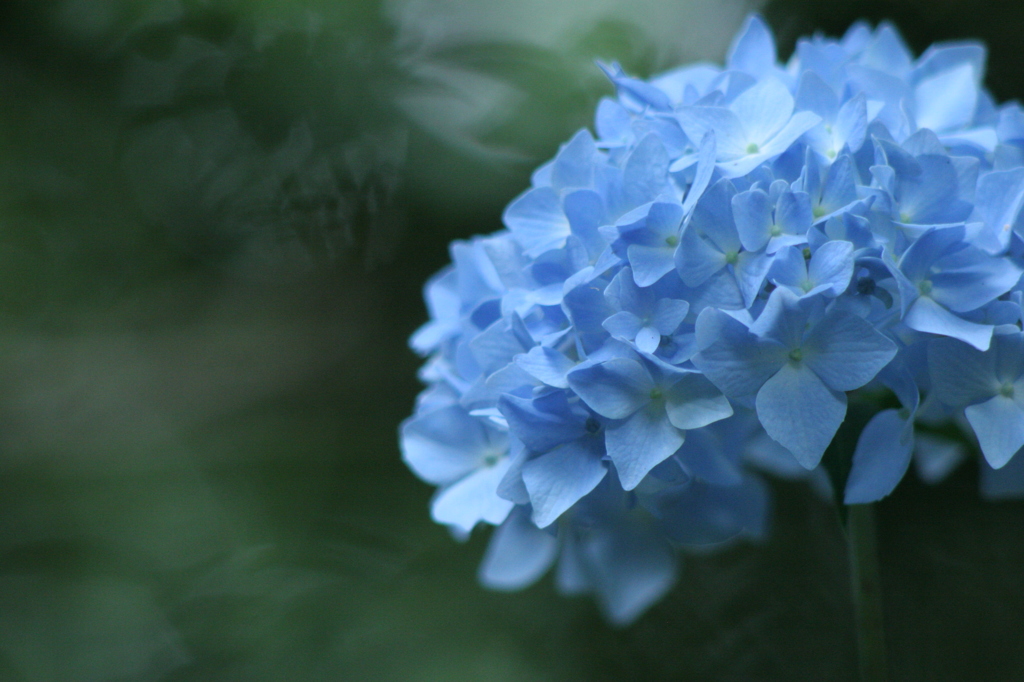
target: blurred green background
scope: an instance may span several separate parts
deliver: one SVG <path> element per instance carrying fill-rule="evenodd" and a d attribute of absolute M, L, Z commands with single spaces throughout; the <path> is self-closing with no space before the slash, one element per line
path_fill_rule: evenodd
<path fill-rule="evenodd" d="M 429 490 L 400 461 L 395 432 L 419 389 L 407 337 L 425 318 L 420 285 L 447 261 L 448 241 L 499 229 L 502 208 L 612 90 L 592 61 L 613 58 L 640 76 L 696 59 L 719 60 L 747 10 L 762 9 L 776 29 L 784 56 L 798 36 L 820 30 L 836 36 L 857 18 L 894 20 L 917 53 L 934 40 L 981 37 L 991 49 L 988 83 L 1000 100 L 1024 96 L 1023 4 L 981 0 L 826 1 L 590 0 L 568 3 L 484 0 L 62 0 L 0 3 L 0 640 L 0 681 L 525 680 L 850 680 L 856 668 L 846 556 L 834 510 L 800 485 L 776 483 L 775 531 L 768 543 L 688 558 L 678 587 L 630 629 L 611 630 L 588 600 L 558 598 L 548 580 L 514 595 L 485 592 L 474 580 L 487 532 L 459 545 L 428 517 Z M 879 510 L 884 597 L 894 680 L 1024 679 L 1024 503 L 981 503 L 970 464 L 931 489 L 909 479 Z"/>

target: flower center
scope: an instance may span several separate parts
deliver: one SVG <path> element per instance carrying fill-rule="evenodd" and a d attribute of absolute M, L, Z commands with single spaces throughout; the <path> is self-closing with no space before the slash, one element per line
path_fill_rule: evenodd
<path fill-rule="evenodd" d="M 649 395 L 651 400 L 660 400 L 663 396 L 662 392 L 659 388 L 655 387 L 656 388 L 652 388 Z"/>
<path fill-rule="evenodd" d="M 759 152 L 759 146 L 755 143 L 749 143 L 746 149 L 747 154 L 755 154 Z"/>
<path fill-rule="evenodd" d="M 1015 389 L 1013 384 L 1009 382 L 1005 382 L 1000 388 L 1000 394 L 1005 397 L 1010 398 L 1014 396 Z"/>
<path fill-rule="evenodd" d="M 803 356 L 801 348 L 797 348 L 790 351 L 789 356 L 790 360 L 798 363 L 802 361 Z"/>
<path fill-rule="evenodd" d="M 725 253 L 725 263 L 733 265 L 738 262 L 738 253 L 733 251 Z"/>
<path fill-rule="evenodd" d="M 928 296 L 932 292 L 933 286 L 930 280 L 925 279 L 921 281 L 918 285 L 919 293 L 924 296 Z"/>
<path fill-rule="evenodd" d="M 665 239 L 665 243 L 669 246 L 674 247 L 678 245 L 679 240 L 677 236 L 671 235 Z"/>
<path fill-rule="evenodd" d="M 780 226 L 773 224 L 770 229 L 771 236 L 776 237 L 782 234 L 782 230 Z"/>

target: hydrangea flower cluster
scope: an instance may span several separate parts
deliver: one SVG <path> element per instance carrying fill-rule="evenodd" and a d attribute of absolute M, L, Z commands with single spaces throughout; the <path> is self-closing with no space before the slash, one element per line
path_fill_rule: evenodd
<path fill-rule="evenodd" d="M 420 376 L 429 385 L 400 431 L 404 460 L 420 478 L 438 487 L 432 517 L 463 537 L 480 522 L 497 526 L 480 570 L 482 583 L 500 589 L 523 588 L 557 564 L 556 583 L 563 593 L 594 593 L 611 622 L 628 623 L 667 591 L 677 575 L 677 546 L 714 544 L 765 534 L 770 500 L 759 471 L 822 482 L 821 460 L 844 419 L 850 399 L 879 405 L 857 441 L 843 496 L 846 504 L 873 502 L 891 493 L 913 461 L 924 480 L 938 481 L 966 455 L 966 446 L 943 435 L 950 420 L 975 437 L 986 462 L 983 484 L 993 498 L 1024 492 L 1024 395 L 1024 335 L 1021 330 L 1024 239 L 1024 111 L 1016 102 L 998 107 L 982 86 L 986 50 L 973 42 L 934 45 L 916 60 L 891 26 L 854 25 L 840 41 L 817 36 L 800 41 L 789 63 L 779 64 L 773 37 L 761 18 L 751 15 L 734 41 L 724 68 L 700 62 L 645 81 L 626 75 L 616 63 L 603 67 L 618 93 L 598 106 L 594 134 L 582 129 L 532 176 L 532 186 L 505 209 L 505 231 L 451 244 L 452 262 L 425 286 L 431 319 L 410 341 L 428 360 Z"/>

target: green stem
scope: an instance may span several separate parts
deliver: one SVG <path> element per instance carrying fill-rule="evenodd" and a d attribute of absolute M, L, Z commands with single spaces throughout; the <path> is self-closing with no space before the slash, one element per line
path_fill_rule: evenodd
<path fill-rule="evenodd" d="M 859 666 L 861 682 L 884 682 L 887 678 L 881 586 L 873 507 L 869 504 L 848 506 L 847 538 L 851 573 L 851 583 L 857 630 Z"/>

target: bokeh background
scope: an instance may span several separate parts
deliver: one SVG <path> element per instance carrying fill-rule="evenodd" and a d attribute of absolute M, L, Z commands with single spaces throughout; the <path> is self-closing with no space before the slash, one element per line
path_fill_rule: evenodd
<path fill-rule="evenodd" d="M 590 119 L 596 100 L 612 92 L 593 60 L 615 59 L 640 76 L 696 59 L 720 60 L 747 10 L 764 11 L 787 57 L 797 37 L 818 30 L 837 36 L 855 19 L 894 20 L 916 53 L 933 41 L 980 37 L 991 48 L 987 83 L 999 100 L 1024 97 L 1024 4 L 991 0 L 774 0 L 583 0 L 555 3 L 538 0 L 4 0 L 0 9 L 0 680 L 11 682 L 405 680 L 854 680 L 856 657 L 844 540 L 833 508 L 800 484 L 777 482 L 774 533 L 766 544 L 688 557 L 677 589 L 629 629 L 612 630 L 589 600 L 559 598 L 548 580 L 518 594 L 487 593 L 474 580 L 487 531 L 461 545 L 428 519 L 429 490 L 401 465 L 395 432 L 419 389 L 407 336 L 426 319 L 420 285 L 447 261 L 448 241 L 499 229 L 501 208 L 528 184 L 529 172 Z M 977 466 L 969 462 L 939 487 L 909 479 L 878 510 L 887 634 L 893 680 L 1024 680 L 1024 503 L 980 501 Z"/>

